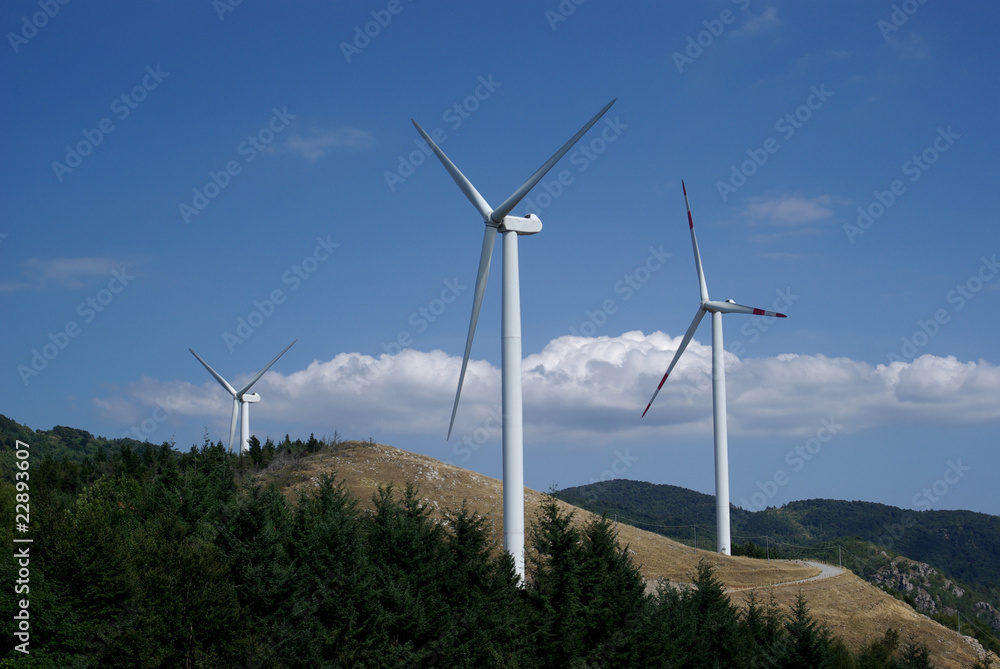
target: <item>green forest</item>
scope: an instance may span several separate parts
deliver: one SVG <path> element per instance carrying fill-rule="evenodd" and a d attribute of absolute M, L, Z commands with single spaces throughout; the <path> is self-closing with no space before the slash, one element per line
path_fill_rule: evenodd
<path fill-rule="evenodd" d="M 124 440 L 109 441 L 72 431 L 83 442 L 46 449 L 31 444 L 30 491 L 30 575 L 21 594 L 6 584 L 0 591 L 1 667 L 826 667 L 893 668 L 930 666 L 926 649 L 886 629 L 884 637 L 855 654 L 813 619 L 803 598 L 790 610 L 779 610 L 773 602 L 753 599 L 746 608 L 735 608 L 708 566 L 691 575 L 693 588 L 674 588 L 662 583 L 650 593 L 607 517 L 578 528 L 550 497 L 530 526 L 527 581 L 518 582 L 511 558 L 494 543 L 487 521 L 463 507 L 434 519 L 415 488 L 380 488 L 367 511 L 332 477 L 324 477 L 309 493 L 289 502 L 274 484 L 262 485 L 260 475 L 271 461 L 308 456 L 309 452 L 345 446 L 334 440 L 256 442 L 250 456 L 229 455 L 220 441 L 180 452 L 167 443 L 157 446 Z M 13 468 L 5 468 L 0 488 L 2 544 L 12 546 L 18 490 Z M 15 648 L 20 599 L 28 599 L 30 642 L 27 655 Z M 8 549 L 0 563 L 3 584 L 14 583 L 20 569 Z M 8 463 L 12 445 L 5 434 L 0 455 Z"/>

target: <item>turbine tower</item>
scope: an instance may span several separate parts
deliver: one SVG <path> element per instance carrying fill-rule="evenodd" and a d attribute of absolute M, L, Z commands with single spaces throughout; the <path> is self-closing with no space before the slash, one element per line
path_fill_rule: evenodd
<path fill-rule="evenodd" d="M 543 226 L 538 216 L 530 214 L 523 218 L 509 215 L 512 210 L 558 161 L 603 115 L 616 100 L 612 100 L 535 172 L 497 208 L 493 209 L 415 120 L 411 119 L 418 132 L 434 152 L 458 186 L 484 219 L 485 230 L 466 345 L 448 432 L 449 439 L 453 428 L 488 275 L 493 248 L 498 231 L 503 234 L 502 283 L 502 416 L 504 545 L 514 560 L 516 572 L 523 582 L 525 578 L 522 403 L 521 365 L 522 361 L 517 236 L 536 234 Z"/>
<path fill-rule="evenodd" d="M 682 180 L 683 189 L 700 290 L 700 306 L 668 368 L 642 415 L 646 415 L 653 401 L 680 357 L 686 348 L 705 314 L 710 312 L 712 316 L 712 372 L 717 524 L 717 551 L 727 555 L 731 555 L 727 424 L 726 411 L 726 394 L 722 321 L 722 314 L 734 313 L 786 318 L 786 314 L 740 305 L 728 299 L 723 302 L 711 301 L 709 298 L 686 189 Z"/>
<path fill-rule="evenodd" d="M 284 349 L 262 369 L 242 388 L 238 391 L 190 348 L 188 349 L 210 373 L 230 394 L 234 399 L 231 422 L 229 449 L 232 453 L 235 435 L 238 414 L 242 417 L 240 424 L 240 454 L 249 450 L 248 440 L 250 436 L 249 425 L 249 404 L 259 402 L 260 394 L 247 392 L 261 377 L 297 340 L 295 340 Z"/>

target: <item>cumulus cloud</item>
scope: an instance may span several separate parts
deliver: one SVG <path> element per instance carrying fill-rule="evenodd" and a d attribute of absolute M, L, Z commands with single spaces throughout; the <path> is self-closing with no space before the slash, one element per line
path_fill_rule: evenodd
<path fill-rule="evenodd" d="M 944 425 L 1000 421 L 1000 368 L 986 361 L 961 362 L 953 357 L 922 356 L 912 361 L 875 365 L 846 358 L 794 354 L 742 359 L 726 352 L 729 431 L 735 435 L 811 436 L 819 419 L 832 417 L 850 433 L 891 425 L 918 423 Z M 681 341 L 681 336 L 633 331 L 614 337 L 560 337 L 522 361 L 526 427 L 538 441 L 601 445 L 612 441 L 711 435 L 711 346 L 694 338 L 644 419 L 639 417 Z M 405 350 L 395 355 L 372 356 L 346 352 L 289 374 L 268 372 L 254 388 L 264 399 L 253 408 L 254 416 L 291 425 L 326 425 L 353 435 L 371 431 L 404 435 L 445 435 L 462 358 L 437 351 Z M 228 428 L 230 399 L 211 378 L 197 386 L 187 382 L 144 379 L 128 388 L 129 401 L 148 407 L 161 404 L 175 416 L 209 416 L 215 426 Z M 453 439 L 494 424 L 501 391 L 501 371 L 484 360 L 469 363 Z M 135 419 L 118 397 L 94 401 L 109 414 Z M 250 372 L 232 381 L 237 385 L 250 379 Z"/>
<path fill-rule="evenodd" d="M 339 148 L 364 148 L 370 146 L 374 143 L 374 137 L 371 132 L 348 127 L 326 130 L 315 129 L 309 132 L 305 136 L 296 134 L 288 138 L 285 143 L 286 148 L 300 154 L 309 161 L 313 162 L 327 155 L 329 150 Z"/>

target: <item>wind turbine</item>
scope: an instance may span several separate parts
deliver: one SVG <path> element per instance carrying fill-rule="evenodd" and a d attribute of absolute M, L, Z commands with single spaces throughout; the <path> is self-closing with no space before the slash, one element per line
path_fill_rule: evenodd
<path fill-rule="evenodd" d="M 234 441 L 238 414 L 242 416 L 240 435 L 240 454 L 249 450 L 248 440 L 250 436 L 249 427 L 249 404 L 259 402 L 260 394 L 247 392 L 261 377 L 297 340 L 295 340 L 284 349 L 262 369 L 242 388 L 238 391 L 190 348 L 188 349 L 210 373 L 234 398 L 231 422 L 229 449 L 232 453 Z"/>
<path fill-rule="evenodd" d="M 543 226 L 537 215 L 529 214 L 523 218 L 509 215 L 511 211 L 580 138 L 599 120 L 616 100 L 612 100 L 537 170 L 497 208 L 493 209 L 415 120 L 410 119 L 422 137 L 437 156 L 455 182 L 481 215 L 485 224 L 485 230 L 466 345 L 448 432 L 449 440 L 454 423 L 488 275 L 493 247 L 498 231 L 503 234 L 502 279 L 502 413 L 504 546 L 514 559 L 516 572 L 523 582 L 525 577 L 524 560 L 524 523 L 521 340 L 517 236 L 536 234 Z"/>
<path fill-rule="evenodd" d="M 726 415 L 726 394 L 722 321 L 722 314 L 734 313 L 786 318 L 786 314 L 740 305 L 728 299 L 724 302 L 712 301 L 709 298 L 686 189 L 683 180 L 682 184 L 700 289 L 700 306 L 669 366 L 642 415 L 646 415 L 653 401 L 680 357 L 686 348 L 705 314 L 710 312 L 712 316 L 712 370 L 717 526 L 717 551 L 727 555 L 731 555 L 727 420 Z"/>

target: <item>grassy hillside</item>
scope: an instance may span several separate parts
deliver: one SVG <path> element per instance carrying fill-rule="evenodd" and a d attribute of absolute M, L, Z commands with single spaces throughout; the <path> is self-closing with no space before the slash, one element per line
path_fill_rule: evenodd
<path fill-rule="evenodd" d="M 840 560 L 857 575 L 879 585 L 921 611 L 957 627 L 959 614 L 964 617 L 966 626 L 976 624 L 984 634 L 991 627 L 995 636 L 1000 628 L 1000 522 L 1000 517 L 966 511 L 914 511 L 868 502 L 817 499 L 790 503 L 783 507 L 753 512 L 732 508 L 733 544 L 751 540 L 784 557 L 815 558 L 836 563 Z M 699 547 L 714 548 L 715 509 L 713 497 L 674 486 L 617 480 L 564 489 L 556 494 L 560 499 L 600 513 L 617 513 L 643 527 L 691 543 L 693 537 L 692 525 L 699 527 Z"/>
<path fill-rule="evenodd" d="M 736 602 L 743 603 L 752 591 L 789 612 L 799 592 L 806 597 L 812 614 L 846 642 L 853 652 L 882 637 L 888 627 L 896 628 L 904 639 L 914 639 L 926 644 L 936 667 L 970 667 L 976 660 L 976 642 L 917 612 L 912 607 L 849 572 L 821 581 L 805 580 L 819 571 L 801 563 L 725 556 L 679 543 L 662 535 L 619 522 L 618 535 L 650 584 L 661 578 L 677 583 L 690 583 L 700 562 L 709 563 Z M 323 474 L 335 474 L 367 509 L 373 508 L 372 499 L 379 485 L 404 486 L 409 481 L 415 484 L 423 501 L 439 511 L 457 508 L 466 500 L 470 508 L 491 521 L 497 535 L 502 535 L 502 482 L 424 456 L 385 445 L 363 442 L 348 442 L 298 460 L 283 463 L 264 474 L 266 479 L 279 484 L 290 500 L 316 486 Z M 526 511 L 530 519 L 536 514 L 545 495 L 526 488 Z M 582 526 L 590 516 L 590 512 L 577 507 L 574 518 Z M 708 496 L 677 488 L 675 492 L 703 502 Z M 714 501 L 711 518 L 714 526 Z"/>

